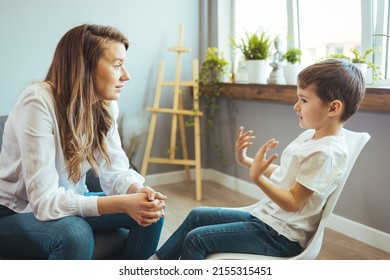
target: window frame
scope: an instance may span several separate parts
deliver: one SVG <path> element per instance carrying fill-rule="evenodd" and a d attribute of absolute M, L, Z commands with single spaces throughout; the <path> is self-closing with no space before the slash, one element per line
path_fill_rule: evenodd
<path fill-rule="evenodd" d="M 367 85 L 382 86 L 390 86 L 390 37 L 382 36 L 372 36 L 375 34 L 390 34 L 390 0 L 361 0 L 361 49 L 364 50 L 375 47 L 378 47 L 382 50 L 371 55 L 367 58 L 380 67 L 381 76 L 381 80 L 377 81 L 373 84 L 373 74 L 371 69 L 368 69 L 367 80 Z M 288 47 L 295 47 L 300 48 L 299 15 L 299 0 L 286 0 L 287 10 L 287 36 L 294 39 L 286 43 Z M 235 13 L 236 0 L 232 0 L 232 12 L 233 18 Z M 388 79 L 385 78 L 387 75 Z"/>

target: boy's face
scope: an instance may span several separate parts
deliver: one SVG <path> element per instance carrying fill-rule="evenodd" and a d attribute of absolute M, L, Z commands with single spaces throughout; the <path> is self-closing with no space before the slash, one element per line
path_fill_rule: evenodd
<path fill-rule="evenodd" d="M 325 127 L 328 123 L 328 119 L 329 105 L 319 98 L 317 94 L 314 86 L 309 86 L 304 89 L 298 88 L 297 90 L 298 100 L 294 106 L 294 108 L 297 112 L 300 127 L 306 129 L 314 129 L 319 130 Z"/>

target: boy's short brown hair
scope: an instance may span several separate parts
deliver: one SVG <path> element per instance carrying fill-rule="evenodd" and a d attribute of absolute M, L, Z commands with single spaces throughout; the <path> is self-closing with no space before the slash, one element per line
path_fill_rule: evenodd
<path fill-rule="evenodd" d="M 357 111 L 364 97 L 365 91 L 365 80 L 360 70 L 352 63 L 346 60 L 338 59 L 327 59 L 311 65 L 301 71 L 298 76 L 298 87 L 304 89 L 310 86 L 314 86 L 318 97 L 325 102 L 330 102 L 335 100 L 339 100 L 343 103 L 344 109 L 341 117 L 341 121 L 346 121 Z"/>

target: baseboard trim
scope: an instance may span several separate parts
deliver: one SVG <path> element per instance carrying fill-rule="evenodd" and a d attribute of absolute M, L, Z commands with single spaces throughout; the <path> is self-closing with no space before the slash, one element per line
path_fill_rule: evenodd
<path fill-rule="evenodd" d="M 256 185 L 249 182 L 223 173 L 212 169 L 207 169 L 203 171 L 204 176 L 203 179 L 212 181 L 229 188 L 247 195 L 259 200 L 263 198 L 265 195 Z"/>
<path fill-rule="evenodd" d="M 340 216 L 335 214 L 332 214 L 328 223 L 328 228 L 336 231 L 377 248 L 390 253 L 390 234 L 378 230 Z M 202 169 L 202 179 L 212 181 L 229 188 L 240 192 L 260 200 L 264 195 L 258 188 L 257 186 L 249 182 L 223 173 L 212 169 Z M 185 181 L 186 179 L 185 171 L 174 171 L 164 173 L 149 175 L 145 176 L 146 184 L 153 186 L 154 185 L 160 185 L 177 183 Z M 194 179 L 194 169 L 191 169 L 191 175 Z"/>
<path fill-rule="evenodd" d="M 156 174 L 148 175 L 145 176 L 145 184 L 149 186 L 158 185 L 172 184 L 182 182 L 186 180 L 186 176 L 185 171 L 171 171 L 173 172 L 168 172 Z M 205 170 L 202 170 L 202 178 L 204 178 L 203 174 Z M 191 176 L 193 175 L 192 173 Z"/>
<path fill-rule="evenodd" d="M 390 253 L 390 234 L 386 233 L 351 220 L 335 214 L 332 214 L 328 223 L 327 227 L 350 237 L 365 243 L 382 250 Z"/>

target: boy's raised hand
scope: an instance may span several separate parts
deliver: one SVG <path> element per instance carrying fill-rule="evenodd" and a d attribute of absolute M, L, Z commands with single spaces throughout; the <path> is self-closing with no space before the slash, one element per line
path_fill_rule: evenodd
<path fill-rule="evenodd" d="M 244 132 L 244 128 L 242 125 L 237 131 L 235 147 L 235 157 L 237 161 L 238 162 L 243 165 L 247 167 L 249 167 L 252 165 L 253 159 L 247 156 L 246 151 L 247 153 L 247 149 L 251 144 L 252 146 L 252 142 L 255 138 L 256 137 L 252 135 L 253 133 L 254 132 L 250 130 L 246 132 Z"/>
<path fill-rule="evenodd" d="M 258 151 L 250 168 L 250 178 L 253 180 L 262 175 L 266 172 L 269 166 L 277 159 L 278 155 L 276 153 L 272 154 L 267 160 L 267 153 L 271 148 L 275 148 L 279 143 L 276 139 L 271 139 L 265 143 Z"/>

